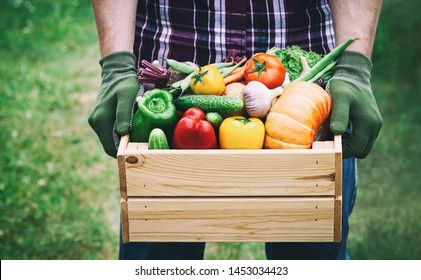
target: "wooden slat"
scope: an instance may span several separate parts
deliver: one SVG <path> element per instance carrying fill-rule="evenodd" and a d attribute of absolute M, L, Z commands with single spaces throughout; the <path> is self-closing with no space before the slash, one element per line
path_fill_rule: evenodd
<path fill-rule="evenodd" d="M 120 202 L 121 206 L 121 213 L 122 231 L 122 239 L 123 243 L 128 243 L 130 239 L 129 238 L 129 220 L 128 215 L 129 217 L 128 208 L 128 204 L 127 200 L 122 198 Z"/>
<path fill-rule="evenodd" d="M 342 140 L 340 135 L 334 135 L 335 161 L 335 208 L 334 229 L 335 233 L 334 234 L 334 242 L 341 242 L 342 230 L 342 158 L 343 160 L 342 153 Z"/>
<path fill-rule="evenodd" d="M 314 141 L 312 144 L 312 149 L 333 149 L 335 148 L 334 141 Z"/>
<path fill-rule="evenodd" d="M 140 143 L 138 143 L 138 148 L 136 149 L 141 150 L 148 150 L 148 143 L 142 142 Z"/>
<path fill-rule="evenodd" d="M 342 197 L 337 197 L 335 200 L 335 201 L 334 208 L 335 206 L 334 212 L 334 241 L 336 242 L 340 242 L 342 237 Z"/>
<path fill-rule="evenodd" d="M 342 143 L 341 136 L 339 135 L 334 135 L 335 139 L 334 143 L 335 147 L 335 196 L 340 197 L 338 196 L 342 196 L 342 147 Z"/>
<path fill-rule="evenodd" d="M 249 241 L 258 242 L 271 241 L 275 242 L 288 241 L 304 242 L 309 241 L 334 241 L 333 227 L 334 211 L 334 198 L 166 198 L 153 198 L 149 199 L 129 198 L 128 204 L 130 241 L 199 241 L 214 242 L 218 241 L 237 242 L 244 242 Z"/>
<path fill-rule="evenodd" d="M 139 143 L 135 142 L 129 142 L 127 146 L 127 150 L 138 150 L 138 147 Z"/>
<path fill-rule="evenodd" d="M 336 188 L 335 193 L 336 196 L 342 196 L 342 143 L 341 136 L 339 135 L 334 135 L 335 139 L 334 143 L 335 147 L 335 184 Z"/>
<path fill-rule="evenodd" d="M 132 163 L 126 163 L 127 190 L 129 196 L 281 196 L 305 196 L 334 195 L 335 189 L 335 155 L 331 153 L 286 153 L 287 151 L 273 150 L 247 151 L 243 150 L 233 151 L 226 150 L 215 152 L 200 150 L 194 152 L 185 150 L 145 151 L 139 155 L 126 155 L 127 161 Z M 306 150 L 310 152 L 317 150 Z"/>
<path fill-rule="evenodd" d="M 323 141 L 323 149 L 334 149 L 334 141 Z"/>
<path fill-rule="evenodd" d="M 129 135 L 125 135 L 121 137 L 117 153 L 117 156 L 123 156 L 127 147 L 130 142 L 129 141 Z"/>
<path fill-rule="evenodd" d="M 125 135 L 121 137 L 119 147 L 117 153 L 117 161 L 119 173 L 120 193 L 121 198 L 127 198 L 127 183 L 126 172 L 125 151 L 128 145 L 129 141 L 129 135 Z"/>
<path fill-rule="evenodd" d="M 323 141 L 314 141 L 312 144 L 312 149 L 323 149 L 324 147 Z"/>

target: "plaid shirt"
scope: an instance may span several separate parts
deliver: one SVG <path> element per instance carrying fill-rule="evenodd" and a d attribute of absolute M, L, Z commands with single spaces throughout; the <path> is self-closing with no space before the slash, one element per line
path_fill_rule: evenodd
<path fill-rule="evenodd" d="M 142 58 L 151 61 L 157 59 L 163 64 L 162 58 L 166 57 L 184 61 L 193 61 L 201 65 L 221 61 L 226 57 L 228 49 L 237 49 L 241 51 L 248 57 L 257 52 L 263 52 L 274 46 L 284 48 L 290 45 L 297 45 L 305 49 L 321 53 L 328 53 L 334 46 L 334 35 L 330 8 L 327 0 L 294 0 L 272 1 L 253 0 L 245 1 L 223 0 L 198 0 L 194 1 L 180 0 L 176 1 L 164 0 L 138 0 L 134 53 L 138 57 L 137 66 Z"/>

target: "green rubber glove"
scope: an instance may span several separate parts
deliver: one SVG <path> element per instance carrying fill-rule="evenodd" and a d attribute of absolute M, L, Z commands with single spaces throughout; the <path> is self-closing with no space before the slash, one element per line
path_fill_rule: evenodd
<path fill-rule="evenodd" d="M 349 129 L 351 130 L 348 138 L 344 135 L 343 152 L 343 157 L 346 158 L 350 157 L 365 158 L 371 150 L 383 124 L 383 120 L 379 111 L 371 86 L 371 75 L 372 63 L 370 59 L 361 53 L 352 51 L 345 51 L 339 59 L 335 67 L 332 77 L 327 86 L 327 90 L 331 95 L 333 100 L 330 127 L 331 131 L 335 134 L 343 134 Z"/>
<path fill-rule="evenodd" d="M 98 136 L 101 143 L 106 153 L 112 157 L 116 157 L 119 140 L 120 136 L 128 134 L 131 129 L 131 122 L 133 115 L 133 106 L 136 96 L 143 91 L 143 87 L 139 84 L 135 67 L 135 58 L 133 54 L 129 52 L 116 52 L 107 55 L 100 59 L 100 63 L 102 70 L 102 83 L 94 106 L 88 118 L 88 122 Z"/>

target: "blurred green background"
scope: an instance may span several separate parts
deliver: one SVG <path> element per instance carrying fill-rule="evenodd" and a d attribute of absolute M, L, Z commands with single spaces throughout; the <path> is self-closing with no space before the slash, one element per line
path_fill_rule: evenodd
<path fill-rule="evenodd" d="M 116 162 L 105 155 L 95 135 L 87 123 L 87 115 L 95 99 L 100 82 L 99 51 L 93 15 L 90 1 L 16 0 L 2 0 L 0 12 L 0 179 L 0 259 L 116 259 L 118 250 L 119 208 L 118 176 Z M 421 44 L 419 28 L 421 21 L 416 0 L 384 0 L 373 57 L 373 86 L 384 120 L 384 125 L 377 143 L 368 158 L 359 161 L 359 184 L 357 201 L 351 221 L 349 252 L 352 259 L 421 259 L 421 176 L 420 167 L 421 149 L 417 141 L 421 138 L 421 93 L 419 87 L 421 72 L 417 59 Z M 208 243 L 205 259 L 264 259 L 263 243 Z"/>

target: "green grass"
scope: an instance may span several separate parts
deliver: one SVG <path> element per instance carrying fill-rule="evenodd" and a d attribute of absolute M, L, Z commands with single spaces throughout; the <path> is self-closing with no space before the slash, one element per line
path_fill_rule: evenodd
<path fill-rule="evenodd" d="M 420 169 L 421 149 L 418 141 L 421 137 L 421 99 L 419 85 L 421 78 L 421 70 L 417 57 L 418 47 L 421 42 L 420 33 L 416 30 L 421 23 L 421 18 L 411 13 L 417 4 L 415 0 L 409 1 L 384 1 L 383 9 L 379 24 L 373 58 L 374 65 L 373 74 L 373 88 L 384 119 L 384 125 L 377 142 L 371 154 L 366 159 L 359 161 L 359 186 L 357 202 L 351 221 L 351 231 L 349 243 L 351 257 L 358 259 L 421 259 L 421 234 L 421 220 L 419 216 L 421 212 L 421 180 Z"/>
<path fill-rule="evenodd" d="M 94 100 L 99 83 L 96 36 L 90 4 L 74 1 L 65 4 L 58 1 L 40 1 L 36 4 L 29 1 L 8 1 L 13 4 L 0 11 L 1 26 L 9 26 L 7 30 L 2 28 L 0 54 L 1 91 L 0 102 L 2 109 L 0 114 L 2 151 L 0 155 L 1 167 L 0 240 L 1 248 L 0 253 L 1 259 L 83 259 L 116 258 L 118 219 L 118 184 L 115 163 L 106 157 L 87 124 L 87 113 Z M 11 19 L 17 14 L 22 15 L 18 21 Z"/>
<path fill-rule="evenodd" d="M 0 11 L 0 140 L 2 148 L 0 155 L 0 255 L 1 259 L 116 259 L 118 250 L 119 204 L 118 175 L 115 161 L 105 155 L 95 135 L 87 124 L 87 117 L 100 84 L 99 51 L 90 1 L 40 1 L 5 0 Z M 384 119 L 384 126 L 370 157 L 359 161 L 359 185 L 357 202 L 351 220 L 349 252 L 353 259 L 421 259 L 421 222 L 420 216 L 421 178 L 419 170 L 421 151 L 418 141 L 421 137 L 421 99 L 418 85 L 421 78 L 421 68 L 417 63 L 417 53 L 420 42 L 420 18 L 414 12 L 418 6 L 415 0 L 385 0 L 374 51 L 373 88 Z M 263 243 L 208 243 L 205 259 L 265 259 Z"/>

